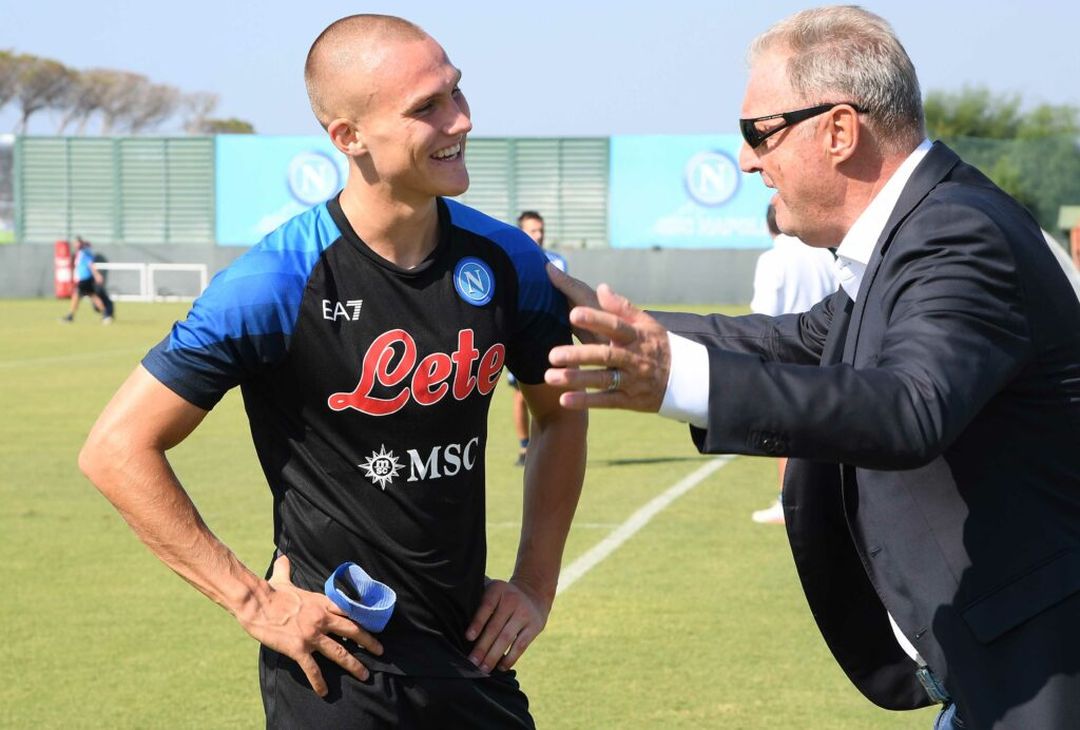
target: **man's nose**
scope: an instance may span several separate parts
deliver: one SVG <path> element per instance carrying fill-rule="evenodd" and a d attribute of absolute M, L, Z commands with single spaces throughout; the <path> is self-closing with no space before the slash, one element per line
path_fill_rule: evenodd
<path fill-rule="evenodd" d="M 447 130 L 447 133 L 453 135 L 467 134 L 472 130 L 473 126 L 471 121 L 470 110 L 469 106 L 463 101 L 457 104 L 457 113 L 450 126 Z"/>
<path fill-rule="evenodd" d="M 760 171 L 759 159 L 755 150 L 744 140 L 740 147 L 738 158 L 740 169 L 746 173 L 751 173 Z"/>

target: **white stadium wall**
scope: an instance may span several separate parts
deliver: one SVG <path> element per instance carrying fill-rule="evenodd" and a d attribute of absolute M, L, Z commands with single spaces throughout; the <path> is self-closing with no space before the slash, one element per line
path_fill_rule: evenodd
<path fill-rule="evenodd" d="M 522 209 L 540 210 L 545 219 L 548 246 L 566 256 L 574 274 L 592 283 L 607 281 L 638 302 L 743 304 L 750 300 L 754 262 L 769 242 L 763 219 L 769 192 L 755 175 L 742 175 L 735 160 L 741 140 L 737 135 L 693 135 L 572 138 L 471 138 L 468 157 L 472 185 L 461 201 L 511 224 Z M 213 274 L 285 220 L 337 193 L 347 174 L 344 160 L 323 138 L 222 135 L 215 137 L 15 137 L 14 142 L 13 200 L 15 244 L 0 245 L 0 297 L 53 296 L 53 243 L 84 235 L 110 263 L 127 264 L 113 274 L 121 285 L 139 265 L 157 263 L 202 264 Z"/>

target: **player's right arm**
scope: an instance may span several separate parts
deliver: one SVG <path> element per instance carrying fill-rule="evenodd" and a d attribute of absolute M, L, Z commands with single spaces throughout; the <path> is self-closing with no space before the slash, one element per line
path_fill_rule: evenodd
<path fill-rule="evenodd" d="M 319 652 L 361 680 L 367 679 L 367 669 L 332 636 L 345 636 L 375 654 L 383 652 L 378 641 L 348 618 L 325 596 L 299 589 L 290 583 L 288 558 L 279 557 L 269 582 L 254 574 L 210 531 L 170 466 L 164 453 L 184 440 L 202 421 L 207 412 L 180 397 L 140 365 L 127 379 L 99 417 L 79 455 L 79 467 L 125 519 L 142 542 L 171 569 L 232 614 L 253 638 L 298 662 L 317 694 L 325 696 L 328 688 L 312 654 Z"/>

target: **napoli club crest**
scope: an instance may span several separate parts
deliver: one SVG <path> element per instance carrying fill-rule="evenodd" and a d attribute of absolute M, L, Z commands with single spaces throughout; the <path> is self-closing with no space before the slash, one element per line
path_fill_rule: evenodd
<path fill-rule="evenodd" d="M 458 262 L 454 270 L 454 286 L 460 298 L 467 303 L 478 307 L 489 303 L 494 295 L 495 281 L 491 268 L 483 261 L 475 257 L 465 257 Z"/>

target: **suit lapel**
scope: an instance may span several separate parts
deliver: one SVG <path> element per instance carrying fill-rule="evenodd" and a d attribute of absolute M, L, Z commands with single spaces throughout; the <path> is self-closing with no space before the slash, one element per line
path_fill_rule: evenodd
<path fill-rule="evenodd" d="M 944 179 L 960 160 L 954 152 L 942 143 L 935 142 L 924 158 L 914 171 L 904 188 L 875 246 L 860 286 L 859 296 L 852 309 L 850 325 L 847 330 L 842 361 L 852 365 L 855 361 L 859 330 L 868 298 L 868 294 L 893 235 L 899 226 L 933 189 Z"/>

